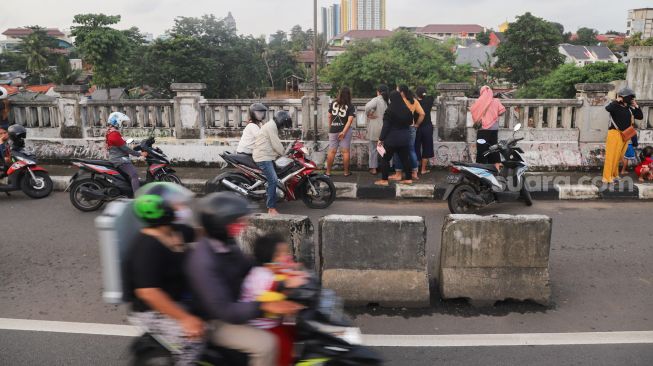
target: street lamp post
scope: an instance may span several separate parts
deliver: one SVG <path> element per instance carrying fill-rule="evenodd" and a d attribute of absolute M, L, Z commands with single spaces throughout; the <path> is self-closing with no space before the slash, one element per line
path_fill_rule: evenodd
<path fill-rule="evenodd" d="M 317 78 L 318 58 L 317 54 L 318 38 L 318 25 L 317 18 L 318 14 L 317 5 L 318 1 L 314 0 L 314 15 L 313 40 L 314 60 L 313 73 L 314 109 L 313 115 L 314 131 L 314 137 L 317 149 L 318 137 L 318 82 Z"/>

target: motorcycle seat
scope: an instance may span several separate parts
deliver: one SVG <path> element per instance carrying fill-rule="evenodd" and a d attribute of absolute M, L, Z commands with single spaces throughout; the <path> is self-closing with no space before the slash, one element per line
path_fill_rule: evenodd
<path fill-rule="evenodd" d="M 97 165 L 109 167 L 115 168 L 114 164 L 109 161 L 105 160 L 101 160 L 81 159 L 76 159 L 73 161 L 78 161 L 84 163 Z"/>
<path fill-rule="evenodd" d="M 251 155 L 243 154 L 229 154 L 228 157 L 236 162 L 255 169 L 260 169 L 254 161 Z"/>
<path fill-rule="evenodd" d="M 467 167 L 471 167 L 478 168 L 488 170 L 494 173 L 498 173 L 498 171 L 495 166 L 494 164 L 486 164 L 470 163 L 460 162 L 456 162 L 453 164 Z"/>

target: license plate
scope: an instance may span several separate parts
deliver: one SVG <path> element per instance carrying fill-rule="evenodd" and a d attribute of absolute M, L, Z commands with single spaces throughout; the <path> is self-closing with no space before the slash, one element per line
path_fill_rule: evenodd
<path fill-rule="evenodd" d="M 448 175 L 446 179 L 448 184 L 455 184 L 459 183 L 462 178 L 462 176 L 460 175 Z"/>

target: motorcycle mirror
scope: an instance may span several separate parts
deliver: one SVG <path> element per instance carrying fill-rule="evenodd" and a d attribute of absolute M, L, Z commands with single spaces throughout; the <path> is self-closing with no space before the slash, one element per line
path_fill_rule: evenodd
<path fill-rule="evenodd" d="M 125 141 L 127 142 L 125 143 L 130 144 L 134 142 L 134 139 L 132 138 L 130 138 Z"/>
<path fill-rule="evenodd" d="M 483 145 L 487 143 L 488 142 L 484 139 L 479 139 L 478 138 L 477 143 Z"/>
<path fill-rule="evenodd" d="M 523 124 L 519 123 L 515 125 L 513 130 L 515 131 L 513 132 L 516 132 L 520 130 L 522 126 L 522 125 Z"/>

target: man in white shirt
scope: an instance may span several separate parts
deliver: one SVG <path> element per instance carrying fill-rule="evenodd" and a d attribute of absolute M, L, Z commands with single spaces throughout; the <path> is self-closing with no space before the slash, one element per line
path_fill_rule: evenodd
<path fill-rule="evenodd" d="M 255 103 L 250 106 L 249 110 L 250 120 L 244 130 L 238 145 L 236 152 L 240 154 L 252 155 L 256 136 L 260 130 L 263 122 L 266 118 L 268 110 L 266 106 L 260 103 Z"/>

